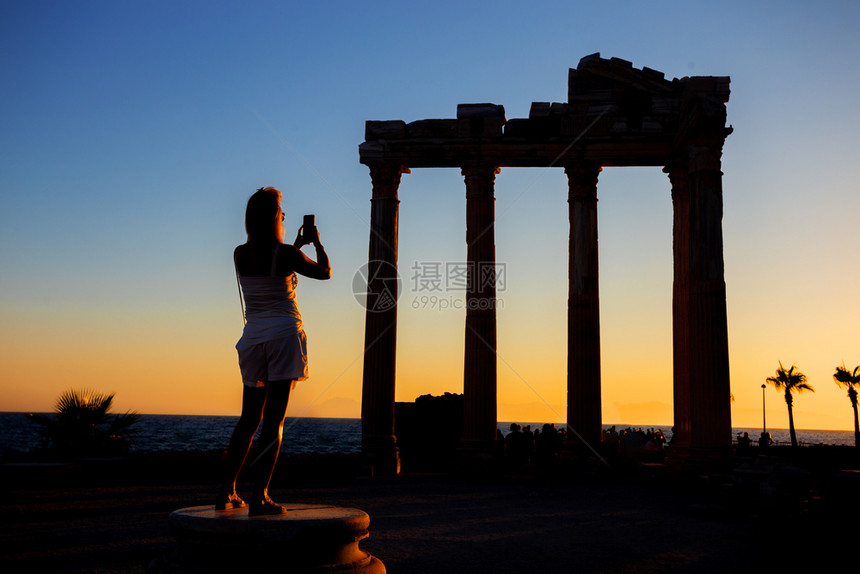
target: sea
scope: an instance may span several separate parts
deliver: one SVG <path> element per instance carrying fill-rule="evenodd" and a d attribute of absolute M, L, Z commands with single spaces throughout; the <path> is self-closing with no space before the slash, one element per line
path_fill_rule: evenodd
<path fill-rule="evenodd" d="M 209 451 L 226 449 L 233 429 L 238 419 L 236 416 L 166 415 L 142 415 L 131 438 L 134 452 L 185 451 Z M 353 454 L 361 451 L 361 419 L 337 418 L 288 418 L 284 427 L 284 439 L 281 452 L 285 454 Z M 25 413 L 0 412 L 0 455 L 18 452 L 28 452 L 40 447 L 40 427 L 25 417 Z M 854 445 L 854 431 L 806 430 L 798 429 L 797 434 L 800 445 Z M 615 426 L 619 432 L 623 429 L 662 430 L 667 440 L 671 440 L 671 427 L 655 425 L 606 424 L 605 429 Z M 776 444 L 791 444 L 788 429 L 768 429 Z M 762 432 L 762 428 L 733 428 L 733 438 L 746 432 L 755 442 Z M 498 428 L 506 435 L 510 429 L 511 422 L 498 422 Z M 530 425 L 532 429 L 542 428 L 543 422 L 517 422 L 523 426 Z M 556 423 L 556 429 L 564 426 Z"/>

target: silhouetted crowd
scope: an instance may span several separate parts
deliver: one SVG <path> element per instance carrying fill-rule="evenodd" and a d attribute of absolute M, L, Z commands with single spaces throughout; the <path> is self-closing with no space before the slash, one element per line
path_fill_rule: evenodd
<path fill-rule="evenodd" d="M 499 429 L 497 434 L 498 443 L 503 450 L 504 458 L 509 469 L 515 471 L 533 463 L 537 471 L 549 470 L 556 465 L 560 457 L 562 445 L 565 439 L 565 431 L 561 429 L 556 429 L 554 425 L 548 423 L 543 425 L 540 429 L 531 430 L 531 425 L 520 425 L 512 422 L 509 433 L 506 437 Z"/>
<path fill-rule="evenodd" d="M 547 423 L 540 428 L 532 430 L 531 425 L 521 425 L 512 422 L 508 435 L 503 434 L 500 429 L 497 433 L 497 442 L 508 471 L 516 473 L 532 465 L 537 473 L 550 471 L 556 466 L 561 456 L 561 450 L 568 431 L 563 428 L 558 429 L 552 424 Z M 603 431 L 603 444 L 598 447 L 603 452 L 613 452 L 645 461 L 660 462 L 664 459 L 667 441 L 662 430 L 651 428 L 647 429 L 627 427 L 619 431 L 613 426 Z"/>
<path fill-rule="evenodd" d="M 603 431 L 603 441 L 606 445 L 619 450 L 635 453 L 650 453 L 663 451 L 666 446 L 666 438 L 663 434 L 662 429 L 657 429 L 649 428 L 646 432 L 640 428 L 635 429 L 631 427 L 618 431 L 613 424 L 609 429 Z"/>
<path fill-rule="evenodd" d="M 547 423 L 540 428 L 531 429 L 531 425 L 522 425 L 512 422 L 509 434 L 504 434 L 501 430 L 497 431 L 498 458 L 504 460 L 507 471 L 516 474 L 527 468 L 533 468 L 538 474 L 549 471 L 556 467 L 561 457 L 562 446 L 567 438 L 568 433 L 574 433 L 562 427 L 558 429 L 552 424 Z M 603 441 L 601 445 L 594 445 L 603 456 L 619 455 L 623 459 L 633 460 L 641 462 L 664 462 L 668 442 L 661 428 L 650 428 L 646 429 L 629 427 L 620 430 L 614 425 L 603 431 Z M 755 444 L 753 438 L 746 432 L 737 434 L 736 447 L 738 454 L 746 452 Z M 763 432 L 756 442 L 761 449 L 775 444 L 770 432 Z"/>
<path fill-rule="evenodd" d="M 747 431 L 742 434 L 738 433 L 736 443 L 737 453 L 740 454 L 748 452 L 753 443 L 752 439 Z M 772 446 L 776 443 L 769 432 L 762 432 L 757 442 L 757 443 L 760 448 L 764 448 Z"/>
<path fill-rule="evenodd" d="M 635 429 L 628 427 L 618 432 L 614 425 L 608 429 L 603 431 L 604 435 L 604 444 L 612 450 L 634 455 L 644 455 L 653 459 L 662 460 L 667 442 L 662 430 L 650 428 L 646 431 L 640 428 Z"/>

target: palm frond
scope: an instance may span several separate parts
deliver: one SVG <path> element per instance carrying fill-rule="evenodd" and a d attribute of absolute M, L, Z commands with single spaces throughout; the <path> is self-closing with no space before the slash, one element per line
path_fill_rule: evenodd
<path fill-rule="evenodd" d="M 61 413 L 69 411 L 84 411 L 100 413 L 106 413 L 110 410 L 115 393 L 108 394 L 96 392 L 87 388 L 79 390 L 70 389 L 64 392 L 58 397 L 55 409 L 57 413 Z"/>
<path fill-rule="evenodd" d="M 852 375 L 848 372 L 843 363 L 843 366 L 837 366 L 835 372 L 833 376 L 835 382 L 841 386 L 851 387 L 853 383 L 851 379 L 852 379 Z"/>
<path fill-rule="evenodd" d="M 29 415 L 28 418 L 42 427 L 43 441 L 58 452 L 75 455 L 96 455 L 128 451 L 127 436 L 133 432 L 132 426 L 140 420 L 140 415 L 131 411 L 121 415 L 110 414 L 115 393 L 101 393 L 88 389 L 77 390 L 69 389 L 61 394 L 56 401 L 55 414 L 49 417 L 42 415 Z"/>
<path fill-rule="evenodd" d="M 784 390 L 787 397 L 793 392 L 807 390 L 814 391 L 810 385 L 808 385 L 806 375 L 797 370 L 797 366 L 793 364 L 787 371 L 779 360 L 779 367 L 776 371 L 774 376 L 766 378 L 766 382 L 771 384 L 778 390 Z"/>
<path fill-rule="evenodd" d="M 849 372 L 847 368 L 845 367 L 843 362 L 842 366 L 837 366 L 833 377 L 835 382 L 841 386 L 850 389 L 855 385 L 860 385 L 860 366 L 855 367 L 854 372 Z"/>

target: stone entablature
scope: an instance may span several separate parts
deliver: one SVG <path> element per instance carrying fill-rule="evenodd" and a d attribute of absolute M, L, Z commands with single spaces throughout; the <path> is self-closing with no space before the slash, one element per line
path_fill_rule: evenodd
<path fill-rule="evenodd" d="M 505 167 L 543 167 L 562 164 L 567 160 L 590 161 L 606 166 L 665 166 L 680 153 L 684 142 L 701 134 L 722 139 L 732 131 L 725 126 L 730 77 L 700 76 L 666 80 L 663 73 L 647 68 L 635 69 L 630 62 L 618 58 L 604 59 L 594 53 L 582 59 L 577 68 L 569 71 L 568 103 L 532 102 L 528 118 L 505 119 L 504 106 L 492 104 L 459 104 L 455 119 L 425 119 L 407 123 L 401 120 L 366 122 L 365 141 L 359 147 L 360 161 L 365 164 L 380 162 L 402 163 L 410 167 L 461 167 L 465 160 L 474 159 Z"/>

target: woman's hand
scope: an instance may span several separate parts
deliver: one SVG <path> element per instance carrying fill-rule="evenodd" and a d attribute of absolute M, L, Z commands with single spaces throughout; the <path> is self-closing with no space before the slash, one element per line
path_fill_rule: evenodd
<path fill-rule="evenodd" d="M 331 278 L 331 269 L 328 257 L 320 241 L 318 229 L 314 225 L 311 242 L 307 242 L 303 237 L 303 229 L 300 227 L 294 243 L 295 250 L 285 250 L 286 256 L 291 257 L 290 261 L 285 264 L 287 269 L 295 271 L 305 276 L 317 279 L 325 280 Z M 309 258 L 301 251 L 301 247 L 308 244 L 313 244 L 315 248 L 317 261 L 315 262 Z"/>
<path fill-rule="evenodd" d="M 303 226 L 301 226 L 298 231 L 296 238 L 293 243 L 294 247 L 300 248 L 304 245 L 303 236 Z"/>
<path fill-rule="evenodd" d="M 312 244 L 317 247 L 321 245 L 319 233 L 318 229 L 315 225 L 310 233 L 311 237 L 310 241 L 307 241 L 304 236 L 304 224 L 299 229 L 295 240 L 293 245 L 299 248 L 303 246 L 308 244 Z"/>

